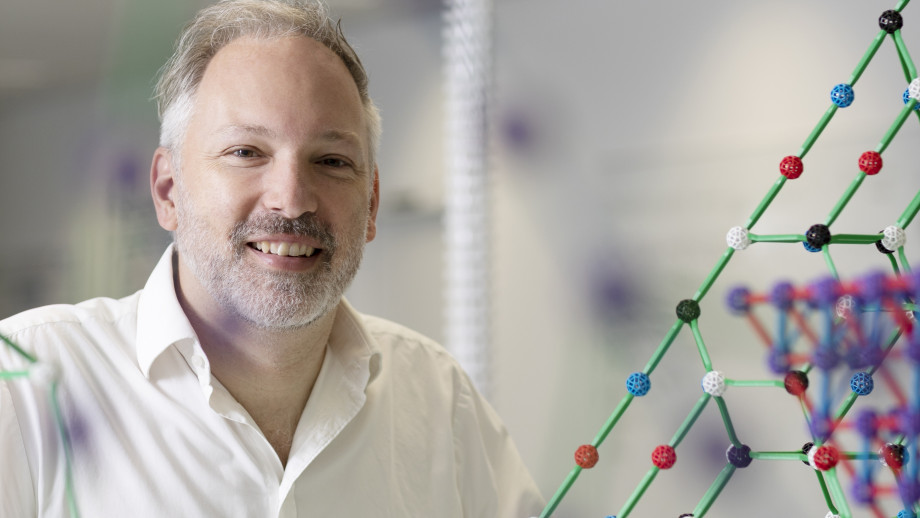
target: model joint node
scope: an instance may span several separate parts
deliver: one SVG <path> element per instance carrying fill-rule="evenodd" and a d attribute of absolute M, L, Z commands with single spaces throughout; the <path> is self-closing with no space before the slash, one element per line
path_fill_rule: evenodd
<path fill-rule="evenodd" d="M 44 362 L 37 362 L 30 365 L 29 370 L 29 378 L 35 383 L 41 385 L 49 385 L 59 379 L 59 373 L 57 367 L 52 364 Z"/>
<path fill-rule="evenodd" d="M 903 93 L 902 98 L 904 104 L 908 104 L 912 98 L 910 94 L 910 86 L 908 86 Z M 920 111 L 920 102 L 919 102 L 914 106 L 914 110 L 919 111 Z"/>
<path fill-rule="evenodd" d="M 857 283 L 862 299 L 868 303 L 873 304 L 880 302 L 886 294 L 886 283 L 887 277 L 883 272 L 877 271 L 868 274 L 859 279 Z"/>
<path fill-rule="evenodd" d="M 769 296 L 770 303 L 774 305 L 779 310 L 786 311 L 792 308 L 795 293 L 793 285 L 788 282 L 782 281 L 775 284 L 771 290 Z"/>
<path fill-rule="evenodd" d="M 749 297 L 751 292 L 746 287 L 740 286 L 742 287 L 736 287 L 729 291 L 726 297 L 726 304 L 731 312 L 738 315 L 748 313 L 751 306 Z"/>
<path fill-rule="evenodd" d="M 720 397 L 724 394 L 726 387 L 725 378 L 723 374 L 717 371 L 708 371 L 701 380 L 701 386 L 704 392 L 715 397 Z"/>
<path fill-rule="evenodd" d="M 909 462 L 909 453 L 903 444 L 887 443 L 878 450 L 879 458 L 879 462 L 884 466 L 894 469 L 899 469 Z"/>
<path fill-rule="evenodd" d="M 748 230 L 740 226 L 734 226 L 727 232 L 726 239 L 727 245 L 735 250 L 743 250 L 752 244 L 752 240 L 750 239 Z"/>
<path fill-rule="evenodd" d="M 701 313 L 699 303 L 692 299 L 684 299 L 677 304 L 676 311 L 677 316 L 682 322 L 689 323 L 698 318 Z"/>
<path fill-rule="evenodd" d="M 917 516 L 916 514 L 911 511 L 910 511 L 903 509 L 901 510 L 900 510 L 896 516 L 896 518 L 916 518 Z"/>
<path fill-rule="evenodd" d="M 885 10 L 878 19 L 880 29 L 885 31 L 890 34 L 895 32 L 903 27 L 903 16 L 896 10 Z"/>
<path fill-rule="evenodd" d="M 873 150 L 863 152 L 858 161 L 858 168 L 867 175 L 875 175 L 879 173 L 883 165 L 881 154 Z"/>
<path fill-rule="evenodd" d="M 670 469 L 676 462 L 676 451 L 671 445 L 659 445 L 654 450 L 651 457 L 654 465 L 660 469 L 665 470 Z"/>
<path fill-rule="evenodd" d="M 856 414 L 854 426 L 857 432 L 865 439 L 873 439 L 878 434 L 878 421 L 876 412 L 871 409 L 865 409 Z"/>
<path fill-rule="evenodd" d="M 827 511 L 829 512 L 825 515 L 825 518 L 839 518 L 841 517 L 837 514 L 835 514 L 831 511 Z"/>
<path fill-rule="evenodd" d="M 875 500 L 875 493 L 872 481 L 862 477 L 856 477 L 853 481 L 850 492 L 854 500 L 861 505 L 871 505 Z"/>
<path fill-rule="evenodd" d="M 853 295 L 845 294 L 838 299 L 835 308 L 835 312 L 836 316 L 842 319 L 850 318 L 858 309 L 859 304 L 857 300 Z"/>
<path fill-rule="evenodd" d="M 599 459 L 599 455 L 597 450 L 594 446 L 585 444 L 579 447 L 576 451 L 574 456 L 576 464 L 583 469 L 589 469 L 595 466 Z"/>
<path fill-rule="evenodd" d="M 907 480 L 907 477 L 902 477 L 898 479 L 898 489 L 899 495 L 904 503 L 911 507 L 920 499 L 920 484 L 915 480 Z"/>
<path fill-rule="evenodd" d="M 780 173 L 788 179 L 796 179 L 802 175 L 804 168 L 803 163 L 800 157 L 794 155 L 790 155 L 783 158 L 780 163 L 779 167 Z"/>
<path fill-rule="evenodd" d="M 813 447 L 809 449 L 808 453 L 809 465 L 813 468 L 820 471 L 827 471 L 836 466 L 836 465 L 839 460 L 839 454 L 836 448 L 828 444 L 824 444 L 816 448 Z"/>
<path fill-rule="evenodd" d="M 813 248 L 821 249 L 825 245 L 829 243 L 831 239 L 831 233 L 828 226 L 823 224 L 814 224 L 805 232 L 805 242 Z"/>
<path fill-rule="evenodd" d="M 909 98 L 920 101 L 920 78 L 914 78 L 909 85 L 907 90 Z"/>
<path fill-rule="evenodd" d="M 840 356 L 838 352 L 832 348 L 826 347 L 818 347 L 811 357 L 812 362 L 814 366 L 824 371 L 830 371 L 839 365 L 840 361 Z"/>
<path fill-rule="evenodd" d="M 804 372 L 796 370 L 788 371 L 784 378 L 784 388 L 790 395 L 799 396 L 803 395 L 809 386 L 809 381 L 807 376 Z"/>
<path fill-rule="evenodd" d="M 753 459 L 750 455 L 751 450 L 749 446 L 743 444 L 739 446 L 731 444 L 726 451 L 726 457 L 729 463 L 738 468 L 744 468 L 750 465 Z"/>
<path fill-rule="evenodd" d="M 634 372 L 628 377 L 626 383 L 626 388 L 631 395 L 640 397 L 646 395 L 650 389 L 650 379 L 648 375 L 642 372 Z"/>
<path fill-rule="evenodd" d="M 864 372 L 857 372 L 851 377 L 850 384 L 851 390 L 859 396 L 865 396 L 871 393 L 874 387 L 874 383 L 871 374 Z"/>
<path fill-rule="evenodd" d="M 851 85 L 842 83 L 833 87 L 830 93 L 830 98 L 832 102 L 840 108 L 845 108 L 849 106 L 853 103 L 855 96 L 854 90 Z"/>
<path fill-rule="evenodd" d="M 893 225 L 892 225 L 885 228 L 882 232 L 883 236 L 877 243 L 880 251 L 890 254 L 902 247 L 906 244 L 906 234 L 903 228 Z"/>
<path fill-rule="evenodd" d="M 914 412 L 907 408 L 900 408 L 894 411 L 897 422 L 895 427 L 897 433 L 903 434 L 909 436 L 915 436 L 920 434 L 920 413 Z"/>
<path fill-rule="evenodd" d="M 820 306 L 828 307 L 836 303 L 840 296 L 841 290 L 840 282 L 832 276 L 828 276 L 812 284 L 809 290 L 811 298 Z"/>

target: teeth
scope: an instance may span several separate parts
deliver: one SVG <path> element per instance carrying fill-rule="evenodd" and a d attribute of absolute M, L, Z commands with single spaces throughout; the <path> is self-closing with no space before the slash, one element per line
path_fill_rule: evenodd
<path fill-rule="evenodd" d="M 261 241 L 253 243 L 253 246 L 264 253 L 269 253 L 282 256 L 303 256 L 310 257 L 315 253 L 315 249 L 306 245 L 297 243 Z"/>

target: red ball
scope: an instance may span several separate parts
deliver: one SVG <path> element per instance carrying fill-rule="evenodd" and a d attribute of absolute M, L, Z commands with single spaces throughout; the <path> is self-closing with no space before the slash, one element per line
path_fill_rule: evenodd
<path fill-rule="evenodd" d="M 578 466 L 585 469 L 589 469 L 595 466 L 599 459 L 599 456 L 596 448 L 591 445 L 582 445 L 575 451 L 575 461 Z"/>
<path fill-rule="evenodd" d="M 880 153 L 873 151 L 866 151 L 859 157 L 859 169 L 867 175 L 875 175 L 881 170 L 883 163 Z"/>
<path fill-rule="evenodd" d="M 658 445 L 652 453 L 652 461 L 654 465 L 660 469 L 669 469 L 676 463 L 676 451 L 671 445 Z"/>
<path fill-rule="evenodd" d="M 816 468 L 822 471 L 826 471 L 834 467 L 837 463 L 839 459 L 839 455 L 837 451 L 833 446 L 827 445 L 822 445 L 815 451 L 813 459 L 814 465 Z"/>
<path fill-rule="evenodd" d="M 786 156 L 781 162 L 779 168 L 782 175 L 789 179 L 796 179 L 802 174 L 804 167 L 800 157 L 792 155 L 793 156 Z"/>
<path fill-rule="evenodd" d="M 806 374 L 801 371 L 794 370 L 786 373 L 784 380 L 784 387 L 787 392 L 792 395 L 797 396 L 804 394 L 809 385 L 809 381 Z"/>

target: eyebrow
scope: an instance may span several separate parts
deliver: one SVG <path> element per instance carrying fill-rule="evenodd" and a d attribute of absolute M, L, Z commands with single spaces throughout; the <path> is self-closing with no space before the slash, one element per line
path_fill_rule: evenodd
<path fill-rule="evenodd" d="M 263 125 L 237 124 L 231 124 L 217 131 L 219 134 L 230 134 L 240 132 L 269 138 L 276 137 L 277 133 L 273 130 Z M 318 137 L 322 140 L 333 142 L 346 141 L 359 145 L 360 141 L 358 134 L 352 131 L 332 129 L 329 129 L 322 132 Z"/>

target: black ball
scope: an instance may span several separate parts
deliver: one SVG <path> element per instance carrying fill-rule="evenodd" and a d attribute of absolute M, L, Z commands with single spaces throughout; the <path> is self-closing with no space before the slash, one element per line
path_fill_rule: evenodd
<path fill-rule="evenodd" d="M 821 224 L 815 224 L 809 228 L 805 235 L 807 243 L 812 247 L 820 249 L 831 240 L 831 234 L 827 225 Z"/>
<path fill-rule="evenodd" d="M 733 443 L 726 452 L 727 460 L 734 466 L 738 468 L 744 468 L 750 465 L 753 459 L 750 455 L 750 447 L 743 445 L 736 447 Z"/>
<path fill-rule="evenodd" d="M 903 26 L 903 18 L 899 11 L 893 10 L 885 10 L 879 18 L 879 27 L 889 34 L 901 29 Z"/>
<path fill-rule="evenodd" d="M 687 299 L 680 301 L 676 308 L 676 313 L 679 319 L 686 323 L 689 323 L 699 317 L 701 313 L 699 305 L 697 301 L 690 299 Z"/>

